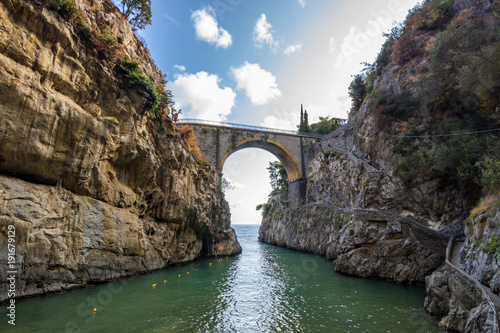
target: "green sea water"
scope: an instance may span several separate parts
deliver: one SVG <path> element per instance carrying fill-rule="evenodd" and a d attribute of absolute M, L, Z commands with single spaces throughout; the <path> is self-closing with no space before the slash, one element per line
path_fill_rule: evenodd
<path fill-rule="evenodd" d="M 55 295 L 19 300 L 16 304 L 16 326 L 8 325 L 5 304 L 1 308 L 0 332 L 351 332 L 439 332 L 436 322 L 422 310 L 425 294 L 423 287 L 401 286 L 387 282 L 362 279 L 335 273 L 331 263 L 322 257 L 259 243 L 257 239 L 259 225 L 234 225 L 244 252 L 236 257 L 201 259 L 187 265 L 173 267 L 150 274 L 121 280 L 111 283 Z"/>

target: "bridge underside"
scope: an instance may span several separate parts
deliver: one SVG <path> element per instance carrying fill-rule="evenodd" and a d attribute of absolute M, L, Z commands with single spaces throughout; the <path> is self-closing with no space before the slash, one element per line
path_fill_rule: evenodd
<path fill-rule="evenodd" d="M 247 148 L 259 148 L 268 151 L 277 157 L 283 164 L 290 182 L 294 181 L 302 177 L 301 168 L 294 156 L 284 145 L 274 140 L 268 139 L 264 139 L 260 137 L 251 137 L 237 142 L 234 147 L 225 152 L 220 161 L 218 168 L 219 172 L 222 173 L 224 164 L 228 157 L 235 152 Z"/>
<path fill-rule="evenodd" d="M 207 161 L 218 169 L 220 175 L 229 156 L 238 151 L 247 148 L 257 148 L 265 150 L 277 157 L 283 164 L 288 176 L 289 184 L 288 189 L 291 202 L 294 207 L 299 206 L 305 201 L 307 177 L 307 166 L 320 149 L 318 141 L 321 138 L 316 135 L 276 129 L 206 121 L 192 119 L 183 122 L 193 128 L 198 143 Z"/>

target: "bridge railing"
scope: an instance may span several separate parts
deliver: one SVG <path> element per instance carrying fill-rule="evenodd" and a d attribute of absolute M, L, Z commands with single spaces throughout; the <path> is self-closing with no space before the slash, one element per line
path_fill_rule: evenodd
<path fill-rule="evenodd" d="M 232 128 L 236 128 L 260 131 L 264 132 L 288 134 L 301 136 L 308 137 L 319 138 L 323 138 L 325 135 L 310 133 L 305 133 L 296 131 L 279 129 L 266 127 L 238 124 L 234 123 L 213 121 L 209 120 L 205 120 L 189 118 L 178 119 L 178 123 L 186 124 L 201 125 L 208 125 L 224 127 Z"/>

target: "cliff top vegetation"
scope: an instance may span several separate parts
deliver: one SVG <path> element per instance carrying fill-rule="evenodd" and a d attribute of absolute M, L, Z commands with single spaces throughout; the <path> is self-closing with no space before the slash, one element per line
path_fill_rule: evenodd
<path fill-rule="evenodd" d="M 406 21 L 394 26 L 386 35 L 386 40 L 373 64 L 365 63 L 365 71 L 355 76 L 349 88 L 352 101 L 351 117 L 360 123 L 368 117 L 376 118 L 377 126 L 393 146 L 394 168 L 399 176 L 410 185 L 417 185 L 418 181 L 438 178 L 444 184 L 456 184 L 458 188 L 467 189 L 472 193 L 498 191 L 500 187 L 500 142 L 498 137 L 500 125 L 500 26 L 499 5 L 496 1 L 482 0 L 471 3 L 461 0 L 426 0 L 409 11 Z"/>

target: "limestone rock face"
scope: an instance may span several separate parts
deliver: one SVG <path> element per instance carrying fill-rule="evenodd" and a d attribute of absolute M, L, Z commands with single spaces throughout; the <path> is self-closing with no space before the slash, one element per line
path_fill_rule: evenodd
<path fill-rule="evenodd" d="M 416 216 L 429 221 L 435 229 L 445 227 L 463 215 L 464 209 L 470 206 L 472 201 L 461 191 L 450 185 L 445 187 L 437 178 L 419 179 L 416 186 L 410 186 L 399 178 L 392 167 L 398 162 L 393 160 L 393 143 L 384 135 L 378 137 L 378 124 L 373 114 L 368 103 L 361 108 L 358 115 L 362 121 L 345 125 L 322 140 L 323 154 L 318 154 L 314 160 L 309 164 L 308 177 L 308 202 L 322 202 L 339 207 L 360 207 L 370 209 L 380 209 L 400 214 Z M 371 166 L 364 162 L 364 157 L 369 152 L 372 157 L 372 161 L 376 168 Z M 361 140 L 367 145 L 356 143 Z"/>
<path fill-rule="evenodd" d="M 452 270 L 445 265 L 426 279 L 427 291 L 425 306 L 430 313 L 441 318 L 440 325 L 444 330 L 463 332 L 494 332 L 493 328 L 496 320 L 492 309 L 475 285 L 470 283 L 470 279 L 463 278 L 462 274 Z M 492 298 L 499 294 L 499 268 L 498 247 L 500 214 L 497 204 L 467 220 L 465 229 L 466 237 L 460 252 L 460 260 L 456 265 L 477 281 L 492 290 L 493 294 L 490 298 L 498 303 L 498 299 Z"/>
<path fill-rule="evenodd" d="M 431 313 L 437 316 L 443 316 L 448 313 L 449 309 L 449 296 L 450 298 L 448 287 L 448 277 L 444 274 L 436 270 L 432 275 L 425 277 L 427 296 L 425 300 L 425 308 Z"/>
<path fill-rule="evenodd" d="M 484 212 L 468 220 L 466 227 L 466 239 L 462 248 L 461 255 L 461 263 L 464 270 L 483 284 L 491 288 L 495 294 L 500 295 L 500 210 L 490 211 Z"/>
<path fill-rule="evenodd" d="M 402 184 L 390 172 L 378 170 L 358 159 L 351 153 L 319 153 L 309 165 L 307 191 L 307 204 L 296 209 L 287 206 L 286 201 L 271 197 L 270 205 L 264 216 L 259 235 L 261 241 L 300 250 L 321 254 L 332 260 L 335 270 L 348 274 L 365 277 L 390 279 L 399 282 L 423 282 L 426 276 L 440 266 L 443 260 L 448 236 L 433 229 L 432 221 L 421 219 L 397 204 Z M 329 141 L 322 141 L 322 147 Z"/>
<path fill-rule="evenodd" d="M 286 206 L 286 202 L 275 199 L 271 204 L 264 216 L 259 232 L 259 241 L 286 247 L 297 250 L 311 252 L 325 256 L 333 261 L 333 265 L 336 271 L 358 276 L 373 278 L 382 278 L 404 283 L 417 282 L 423 282 L 425 277 L 442 264 L 444 249 L 440 244 L 445 243 L 438 233 L 432 245 L 426 238 L 417 222 L 406 219 L 401 219 L 397 215 L 362 209 L 341 209 L 315 204 L 306 205 L 296 209 L 291 209 Z"/>
<path fill-rule="evenodd" d="M 105 62 L 96 59 L 95 52 L 84 45 L 74 27 L 62 18 L 44 1 L 0 0 L 0 274 L 0 301 L 6 298 L 7 231 L 10 224 L 16 227 L 16 261 L 19 285 L 16 295 L 24 296 L 62 290 L 144 272 L 191 260 L 202 255 L 224 254 L 229 255 L 242 251 L 230 226 L 229 208 L 217 186 L 217 176 L 213 168 L 200 166 L 178 136 L 164 123 L 144 113 L 144 99 L 132 90 L 126 88 Z M 91 28 L 109 32 L 116 37 L 124 53 L 139 62 L 142 73 L 154 82 L 161 82 L 162 76 L 150 58 L 148 52 L 110 1 L 106 0 L 77 1 L 78 8 L 85 13 Z"/>
<path fill-rule="evenodd" d="M 478 333 L 487 332 L 495 332 L 495 329 L 498 329 L 498 324 L 493 323 L 495 321 L 493 312 L 490 306 L 486 303 L 482 303 L 481 305 L 473 309 L 469 312 L 469 316 L 467 320 L 464 332 Z"/>
<path fill-rule="evenodd" d="M 492 308 L 473 285 L 469 279 L 465 278 L 454 269 L 444 265 L 431 275 L 426 278 L 426 288 L 427 296 L 425 300 L 425 308 L 433 315 L 437 316 L 440 320 L 439 325 L 443 331 L 450 332 L 495 332 L 494 328 L 496 319 Z"/>

